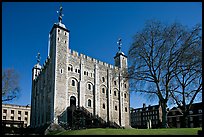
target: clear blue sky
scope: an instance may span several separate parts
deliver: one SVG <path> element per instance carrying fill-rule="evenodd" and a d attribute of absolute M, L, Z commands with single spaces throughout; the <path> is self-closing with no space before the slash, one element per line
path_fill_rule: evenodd
<path fill-rule="evenodd" d="M 144 27 L 144 23 L 148 20 L 152 19 L 156 19 L 168 24 L 176 21 L 188 27 L 192 27 L 198 23 L 202 23 L 202 2 L 62 2 L 64 16 L 62 21 L 70 31 L 70 48 L 84 54 L 110 64 L 114 64 L 114 57 L 117 51 L 117 41 L 120 36 L 122 39 L 122 51 L 127 55 L 129 47 L 133 41 L 133 36 Z M 41 64 L 44 62 L 48 54 L 48 35 L 54 23 L 58 22 L 58 15 L 55 11 L 59 10 L 60 2 L 2 2 L 2 68 L 14 68 L 20 75 L 20 81 L 21 93 L 18 99 L 8 103 L 23 105 L 31 104 L 31 90 L 32 68 L 36 63 L 36 57 L 38 50 L 41 54 Z M 151 104 L 157 104 L 157 101 L 148 101 L 146 98 L 135 93 L 130 93 L 130 106 L 135 108 L 142 107 L 142 103 Z"/>

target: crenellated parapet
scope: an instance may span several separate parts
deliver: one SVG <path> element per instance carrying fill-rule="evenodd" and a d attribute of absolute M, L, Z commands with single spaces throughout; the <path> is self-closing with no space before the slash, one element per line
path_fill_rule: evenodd
<path fill-rule="evenodd" d="M 35 80 L 38 80 L 39 78 L 42 74 L 42 72 L 44 72 L 47 68 L 50 62 L 50 57 L 48 56 L 42 66 L 39 73 L 36 78 Z"/>
<path fill-rule="evenodd" d="M 118 67 L 107 63 L 101 61 L 94 58 L 90 57 L 86 55 L 73 50 L 69 49 L 69 52 L 70 56 L 71 56 L 82 59 L 86 61 L 88 61 L 92 63 L 102 65 L 110 69 L 114 69 L 118 70 Z"/>

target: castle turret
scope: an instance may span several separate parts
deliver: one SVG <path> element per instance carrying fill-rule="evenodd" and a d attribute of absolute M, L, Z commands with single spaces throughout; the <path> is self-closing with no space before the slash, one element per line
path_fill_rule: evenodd
<path fill-rule="evenodd" d="M 118 53 L 117 51 L 115 58 L 114 56 L 115 62 L 115 66 L 119 67 L 120 68 L 127 68 L 127 57 L 121 50 L 121 45 L 122 45 L 121 41 L 122 41 L 120 37 L 117 43 L 118 43 L 118 50 L 119 48 Z"/>
<path fill-rule="evenodd" d="M 51 62 L 51 68 L 53 73 L 51 73 L 50 78 L 51 76 L 52 85 L 53 85 L 51 90 L 55 92 L 53 94 L 54 98 L 53 107 L 53 111 L 54 111 L 52 115 L 55 123 L 57 123 L 58 116 L 65 110 L 67 106 L 68 86 L 68 64 L 69 44 L 69 31 L 62 22 L 62 15 L 63 17 L 62 10 L 62 6 L 60 6 L 59 16 L 58 19 L 58 23 L 55 23 L 52 28 L 49 35 L 50 35 L 50 49 L 49 54 Z"/>
<path fill-rule="evenodd" d="M 41 70 L 40 59 L 40 53 L 38 53 L 37 57 L 36 55 L 37 59 L 37 65 L 36 63 L 32 69 L 32 80 L 35 80 L 39 74 Z"/>

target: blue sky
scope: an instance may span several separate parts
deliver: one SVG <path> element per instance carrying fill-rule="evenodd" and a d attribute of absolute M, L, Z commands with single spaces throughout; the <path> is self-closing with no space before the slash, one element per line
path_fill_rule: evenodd
<path fill-rule="evenodd" d="M 169 24 L 176 21 L 191 28 L 198 23 L 202 23 L 202 2 L 61 2 L 64 16 L 62 21 L 70 31 L 70 47 L 71 49 L 110 64 L 114 64 L 114 60 L 113 58 L 118 50 L 117 45 L 117 41 L 120 36 L 122 39 L 122 51 L 127 55 L 129 47 L 133 41 L 133 36 L 144 27 L 144 23 L 149 20 L 154 19 L 160 20 L 161 22 Z M 32 67 L 36 64 L 36 56 L 39 51 L 41 54 L 41 64 L 43 64 L 48 54 L 48 35 L 54 23 L 58 22 L 58 15 L 55 11 L 59 10 L 60 2 L 2 2 L 2 68 L 14 68 L 20 75 L 20 83 L 21 93 L 19 98 L 7 103 L 22 105 L 30 104 L 31 98 Z M 143 96 L 134 93 L 130 93 L 130 106 L 135 108 L 142 107 L 142 103 L 156 105 L 158 101 L 150 101 Z"/>

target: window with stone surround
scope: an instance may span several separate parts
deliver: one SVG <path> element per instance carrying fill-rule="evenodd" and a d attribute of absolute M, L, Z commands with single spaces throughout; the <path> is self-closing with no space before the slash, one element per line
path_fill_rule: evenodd
<path fill-rule="evenodd" d="M 127 107 L 125 107 L 125 112 L 127 112 Z"/>
<path fill-rule="evenodd" d="M 115 110 L 117 111 L 117 106 L 115 106 Z"/>
<path fill-rule="evenodd" d="M 105 88 L 102 88 L 102 93 L 105 93 Z"/>
<path fill-rule="evenodd" d="M 126 84 L 124 84 L 125 89 L 126 88 Z"/>
<path fill-rule="evenodd" d="M 11 110 L 11 114 L 14 114 L 14 110 Z"/>
<path fill-rule="evenodd" d="M 102 78 L 102 82 L 105 82 L 105 78 L 103 76 Z"/>
<path fill-rule="evenodd" d="M 88 90 L 92 90 L 92 86 L 89 82 L 88 85 Z"/>
<path fill-rule="evenodd" d="M 75 80 L 72 80 L 72 86 L 75 86 Z"/>
<path fill-rule="evenodd" d="M 117 96 L 117 92 L 115 90 L 114 92 L 114 96 Z"/>
<path fill-rule="evenodd" d="M 91 107 L 91 101 L 92 100 L 88 99 L 88 107 Z"/>
<path fill-rule="evenodd" d="M 3 113 L 7 113 L 7 110 L 5 109 L 3 109 Z"/>
<path fill-rule="evenodd" d="M 117 85 L 116 81 L 114 81 L 114 85 Z"/>
<path fill-rule="evenodd" d="M 68 70 L 69 71 L 73 71 L 73 66 L 70 64 L 69 63 Z"/>
<path fill-rule="evenodd" d="M 105 104 L 103 102 L 103 109 L 105 109 Z"/>

